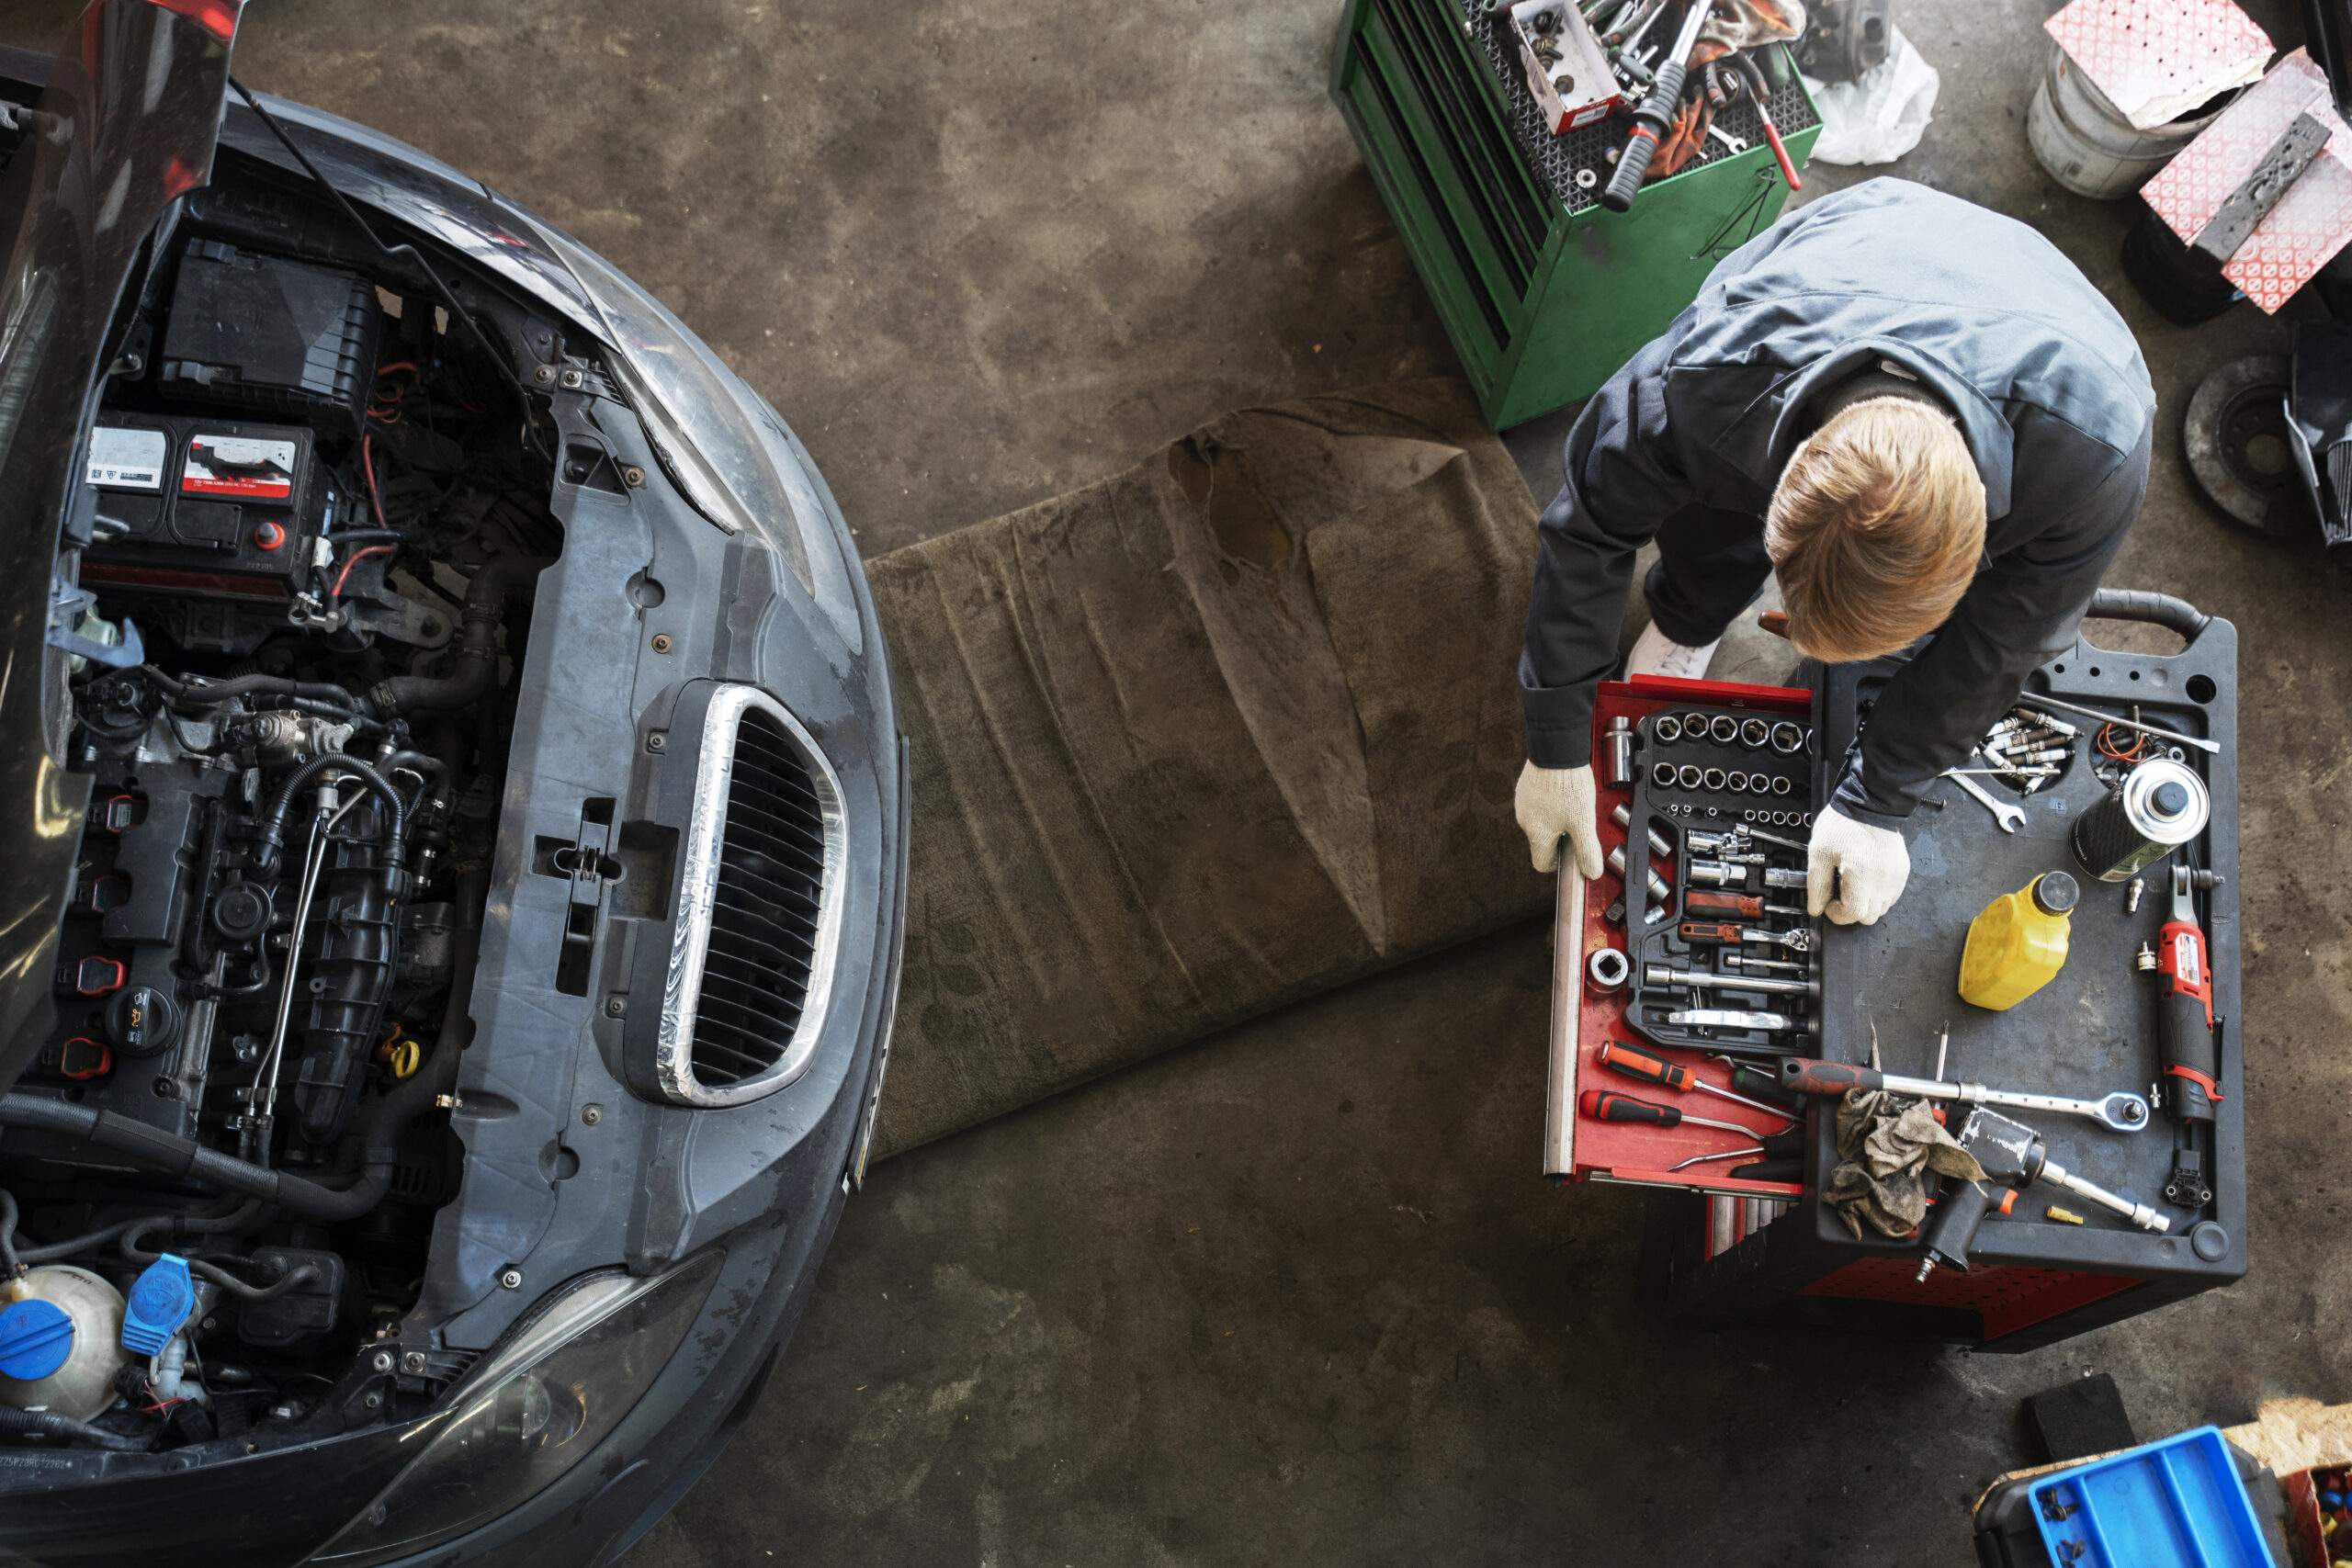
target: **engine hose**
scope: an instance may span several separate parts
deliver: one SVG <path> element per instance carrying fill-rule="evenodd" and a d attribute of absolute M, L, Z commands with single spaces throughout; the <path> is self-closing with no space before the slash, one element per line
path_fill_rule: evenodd
<path fill-rule="evenodd" d="M 358 710 L 360 703 L 349 691 L 334 683 L 300 682 L 288 678 L 255 672 L 200 684 L 172 677 L 153 665 L 141 665 L 138 673 L 172 699 L 202 706 L 220 705 L 245 696 L 264 694 L 300 698 L 327 703 L 344 710 Z"/>
<path fill-rule="evenodd" d="M 297 1266 L 266 1286 L 256 1286 L 218 1265 L 183 1251 L 182 1255 L 191 1272 L 212 1282 L 231 1295 L 246 1303 L 268 1302 L 320 1277 L 318 1269 L 309 1262 Z M 228 1224 L 185 1220 L 175 1216 L 156 1216 L 134 1223 L 120 1238 L 119 1252 L 128 1262 L 143 1266 L 154 1262 L 161 1253 L 143 1245 L 149 1234 L 157 1231 L 201 1234 L 209 1230 L 232 1228 Z M 249 1199 L 236 1214 L 223 1217 L 227 1221 L 257 1216 L 266 1206 Z"/>
<path fill-rule="evenodd" d="M 147 1451 L 151 1446 L 150 1438 L 128 1437 L 51 1412 L 26 1410 L 0 1404 L 0 1436 L 41 1437 L 85 1443 L 119 1451 Z"/>
<path fill-rule="evenodd" d="M 338 1189 L 226 1155 L 120 1115 L 41 1097 L 0 1093 L 0 1126 L 50 1132 L 82 1140 L 168 1175 L 204 1180 L 232 1191 L 276 1204 L 300 1216 L 327 1222 L 348 1220 L 375 1208 L 389 1190 L 392 1175 L 391 1163 L 364 1156 L 361 1172 L 350 1187 Z"/>
<path fill-rule="evenodd" d="M 384 844 L 384 869 L 398 870 L 402 864 L 407 812 L 405 801 L 380 772 L 366 762 L 345 754 L 332 753 L 311 758 L 298 766 L 280 787 L 264 818 L 255 849 L 256 864 L 266 866 L 274 862 L 283 843 L 286 821 L 296 795 L 311 779 L 328 769 L 340 769 L 358 779 L 384 801 L 390 814 Z"/>
<path fill-rule="evenodd" d="M 460 614 L 461 627 L 456 669 L 447 676 L 398 676 L 380 681 L 368 690 L 368 705 L 379 715 L 467 707 L 487 694 L 494 685 L 499 658 L 498 629 L 507 598 L 526 592 L 551 561 L 543 558 L 504 558 L 489 562 L 474 572 L 468 584 Z"/>

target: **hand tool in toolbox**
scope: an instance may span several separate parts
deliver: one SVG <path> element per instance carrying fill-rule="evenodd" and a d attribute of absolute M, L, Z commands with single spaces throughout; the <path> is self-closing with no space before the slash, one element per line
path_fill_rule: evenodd
<path fill-rule="evenodd" d="M 1787 1121 L 1797 1120 L 1797 1111 L 1752 1099 L 1710 1084 L 1682 1066 L 1623 1042 L 1611 1041 L 1601 1044 L 1599 1059 L 1602 1066 L 1625 1076 L 1643 1079 L 1679 1092 L 1702 1091 Z"/>
<path fill-rule="evenodd" d="M 1652 963 L 1644 968 L 1645 983 L 1651 986 L 1667 986 L 1696 990 L 1736 989 L 1774 996 L 1788 996 L 1818 998 L 1821 990 L 1817 979 L 1795 979 L 1681 969 Z"/>
<path fill-rule="evenodd" d="M 1709 1029 L 1736 1029 L 1768 1032 L 1784 1032 L 1798 1030 L 1800 1024 L 1790 1016 L 1768 1010 L 1732 1009 L 1690 1009 L 1669 1011 L 1665 1021 L 1677 1026 Z M 1817 1032 L 1808 1024 L 1807 1032 Z"/>
<path fill-rule="evenodd" d="M 1702 29 L 1713 10 L 1713 0 L 1689 0 L 1682 26 L 1656 73 L 1650 90 L 1634 115 L 1634 123 L 1603 194 L 1602 202 L 1609 210 L 1621 213 L 1630 210 L 1664 132 L 1679 112 L 1690 59 Z"/>
<path fill-rule="evenodd" d="M 2213 1123 L 2221 1094 L 2217 1081 L 2219 1057 L 2210 966 L 2204 936 L 2196 916 L 2194 894 L 2218 885 L 2215 874 L 2176 863 L 2170 872 L 2171 904 L 2162 932 L 2154 967 L 2163 989 L 2159 1010 L 2159 1049 L 2165 1104 L 2175 1125 L 2175 1160 L 2164 1191 L 2169 1201 L 2201 1210 L 2212 1197 L 2196 1127 Z"/>
<path fill-rule="evenodd" d="M 1685 920 L 1677 925 L 1677 934 L 1687 942 L 1712 945 L 1738 946 L 1747 944 L 1781 945 L 1799 953 L 1810 951 L 1813 944 L 1811 931 L 1803 928 L 1782 931 L 1744 926 L 1735 923 Z"/>
<path fill-rule="evenodd" d="M 1943 1100 L 2085 1117 L 2116 1132 L 2138 1132 L 2149 1124 L 2150 1110 L 2144 1096 L 2121 1090 L 2096 1100 L 1996 1089 L 1984 1085 L 1883 1073 L 1873 1068 L 1791 1055 L 1779 1062 L 1780 1085 L 1783 1089 L 1810 1095 L 1840 1096 L 1851 1090 L 1881 1089 L 1930 1100 Z"/>
<path fill-rule="evenodd" d="M 1687 913 L 1736 915 L 1752 920 L 1774 915 L 1803 919 L 1807 913 L 1802 907 L 1770 903 L 1760 896 L 1725 893 L 1718 890 L 1692 890 L 1685 895 L 1684 903 Z"/>
<path fill-rule="evenodd" d="M 2020 698 L 2018 705 L 2030 708 L 2054 707 L 2084 716 L 2098 719 L 2104 724 L 2142 733 L 2174 743 L 2196 749 L 2210 754 L 2219 754 L 2222 748 L 2215 741 L 2131 719 L 2118 717 L 2107 712 L 2039 694 L 2028 694 Z"/>
<path fill-rule="evenodd" d="M 1758 1135 L 1753 1129 L 1742 1125 L 1685 1112 L 1677 1108 L 1613 1090 L 1588 1089 L 1579 1096 L 1579 1110 L 1585 1116 L 1600 1121 L 1617 1122 L 1641 1122 L 1667 1128 L 1686 1124 L 1734 1133 L 1752 1139 Z"/>
<path fill-rule="evenodd" d="M 2038 1180 L 2052 1184 L 2130 1220 L 2135 1226 L 2159 1234 L 2169 1230 L 2169 1221 L 2158 1212 L 2082 1179 L 2049 1157 L 2049 1147 L 2035 1130 L 1981 1105 L 1973 1110 L 1958 1138 L 1986 1170 L 1985 1182 L 1948 1182 L 1922 1232 L 1926 1252 L 1916 1278 L 1923 1283 L 1939 1265 L 1967 1272 L 1967 1257 L 1985 1212 L 1998 1203 L 2005 1213 L 2016 1192 Z M 2004 1190 L 2006 1196 L 1996 1201 L 1991 1189 Z"/>
<path fill-rule="evenodd" d="M 1678 1171 L 1698 1165 L 1758 1156 L 1768 1162 L 1793 1161 L 1800 1168 L 1804 1151 L 1804 1134 L 1798 1128 L 1758 1139 L 1743 1147 L 1726 1151 L 1704 1153 L 1689 1156 L 1667 1168 L 1670 1171 Z"/>

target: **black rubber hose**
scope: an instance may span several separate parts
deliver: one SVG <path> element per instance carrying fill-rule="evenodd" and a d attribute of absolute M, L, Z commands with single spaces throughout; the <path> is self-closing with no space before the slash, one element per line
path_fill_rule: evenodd
<path fill-rule="evenodd" d="M 39 1097 L 0 1093 L 0 1126 L 51 1132 L 79 1139 L 168 1175 L 198 1179 L 277 1205 L 303 1217 L 330 1222 L 347 1220 L 368 1212 L 382 1200 L 391 1182 L 390 1163 L 366 1163 L 351 1187 L 338 1189 L 232 1156 L 117 1114 Z"/>
<path fill-rule="evenodd" d="M 405 801 L 380 772 L 366 762 L 340 752 L 316 756 L 299 765 L 281 785 L 264 818 L 256 847 L 256 863 L 265 866 L 274 862 L 283 843 L 286 821 L 296 795 L 311 778 L 329 769 L 340 769 L 358 779 L 385 802 L 390 815 L 384 843 L 384 868 L 398 869 L 402 863 L 407 811 Z"/>
<path fill-rule="evenodd" d="M 18 1206 L 11 1192 L 0 1188 L 0 1280 L 13 1280 L 26 1272 L 26 1266 L 20 1258 L 16 1245 L 16 1231 L 19 1217 Z"/>
<path fill-rule="evenodd" d="M 541 558 L 504 558 L 489 562 L 475 571 L 468 584 L 460 615 L 461 627 L 456 669 L 447 676 L 404 676 L 385 678 L 368 690 L 368 704 L 379 715 L 468 707 L 488 694 L 495 683 L 499 655 L 497 632 L 506 599 L 527 590 L 550 561 Z"/>
<path fill-rule="evenodd" d="M 235 1229 L 259 1216 L 266 1205 L 249 1199 L 230 1213 L 215 1217 L 159 1215 L 134 1222 L 120 1238 L 119 1252 L 127 1261 L 142 1266 L 153 1263 L 161 1254 L 143 1246 L 149 1233 L 166 1230 L 175 1240 L 184 1235 L 212 1234 Z M 306 1262 L 286 1272 L 268 1285 L 256 1286 L 210 1261 L 182 1252 L 191 1272 L 216 1284 L 228 1293 L 249 1303 L 275 1299 L 319 1277 L 316 1267 Z"/>
<path fill-rule="evenodd" d="M 266 694 L 304 698 L 331 704 L 344 710 L 357 710 L 360 705 L 352 693 L 334 683 L 299 682 L 288 677 L 254 673 L 198 684 L 179 680 L 151 665 L 141 665 L 139 673 L 172 699 L 208 706 L 218 705 L 249 695 Z"/>
<path fill-rule="evenodd" d="M 2094 617 L 2147 622 L 2169 628 L 2188 640 L 2194 640 L 2212 619 L 2178 596 L 2156 592 L 2101 588 L 2096 592 L 2086 615 Z"/>
<path fill-rule="evenodd" d="M 0 1436 L 41 1437 L 85 1443 L 119 1451 L 147 1451 L 151 1446 L 150 1438 L 128 1437 L 51 1412 L 25 1410 L 0 1404 Z"/>

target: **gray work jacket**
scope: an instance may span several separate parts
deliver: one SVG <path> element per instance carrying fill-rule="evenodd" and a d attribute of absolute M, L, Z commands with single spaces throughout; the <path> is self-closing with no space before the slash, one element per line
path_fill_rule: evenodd
<path fill-rule="evenodd" d="M 2025 224 L 1909 182 L 1883 177 L 1801 207 L 1716 265 L 1695 301 L 1589 400 L 1565 443 L 1565 487 L 1544 513 L 1521 681 L 1531 760 L 1567 767 L 1588 760 L 1594 686 L 1610 672 L 1634 555 L 1673 511 L 1695 503 L 1762 517 L 1784 464 L 1815 423 L 1812 411 L 1841 383 L 1883 361 L 1910 373 L 1955 414 L 1983 479 L 1989 513 L 1984 558 L 1965 597 L 1926 648 L 1886 685 L 1834 799 L 1844 813 L 1886 826 L 1907 816 L 1926 782 L 1960 761 L 2040 663 L 2072 645 L 2077 624 L 2145 492 L 2154 396 L 2137 343 L 2117 311 L 2057 249 Z"/>

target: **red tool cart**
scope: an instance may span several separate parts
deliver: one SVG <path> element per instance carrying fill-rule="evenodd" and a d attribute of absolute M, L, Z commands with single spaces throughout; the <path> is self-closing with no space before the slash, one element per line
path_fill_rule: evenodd
<path fill-rule="evenodd" d="M 1906 826 L 1914 873 L 1904 898 L 1877 926 L 1844 928 L 1802 919 L 1803 889 L 1757 885 L 1804 860 L 1778 850 L 1709 865 L 1689 845 L 1724 842 L 1726 822 L 1791 809 L 1739 791 L 1681 790 L 1689 750 L 1659 745 L 1657 716 L 1726 713 L 1807 727 L 1805 815 L 1821 807 L 1894 661 L 1816 670 L 1805 689 L 1652 681 L 1602 686 L 1594 720 L 1604 848 L 1625 851 L 1624 872 L 1564 889 L 1556 944 L 1547 1175 L 1680 1189 L 1657 1213 L 1646 1254 L 1669 1319 L 1682 1325 L 1797 1324 L 2011 1350 L 2036 1348 L 2236 1280 L 2246 1263 L 2238 923 L 2234 627 L 2160 595 L 2102 593 L 2093 615 L 2150 621 L 2179 633 L 2187 645 L 2170 657 L 2108 652 L 2085 640 L 2033 674 L 2026 689 L 2080 728 L 2059 772 L 2028 795 L 2003 783 L 1995 804 L 2016 811 L 2012 831 L 1950 778 Z M 1867 1064 L 1875 1030 L 1885 1071 L 2086 1100 L 2157 1084 L 2159 1108 L 2139 1127 L 2104 1125 L 2079 1116 L 2009 1111 L 2045 1140 L 2049 1161 L 2147 1210 L 2141 1226 L 2037 1179 L 1985 1217 L 1964 1261 L 1920 1275 L 1921 1239 L 1851 1235 L 1837 1214 L 1811 1199 L 1836 1164 L 1833 1099 L 1813 1099 L 1803 1111 L 1801 1181 L 1741 1179 L 1736 1160 L 1671 1169 L 1690 1156 L 1741 1146 L 1734 1134 L 1690 1125 L 1694 1114 L 1764 1132 L 1777 1123 L 1714 1094 L 1645 1084 L 1603 1065 L 1604 1043 L 1627 1041 L 1724 1089 L 1740 1062 L 1772 1075 L 1781 1055 Z M 2081 884 L 2065 967 L 2043 989 L 2005 1012 L 1962 1003 L 1955 985 L 1968 923 L 1990 900 L 2059 869 Z M 2166 753 L 2202 780 L 2211 810 L 2198 838 L 2138 872 L 2144 892 L 2097 878 L 2075 856 L 2073 828 L 2130 765 Z M 2174 928 L 2173 864 L 2204 872 L 2187 896 L 2207 942 L 2217 1062 L 2210 1122 L 2184 1117 L 2156 1044 L 2170 981 L 2149 962 Z M 1713 878 L 1745 870 L 1747 880 L 1695 889 L 1768 901 L 1780 911 L 1759 924 L 1808 931 L 1815 945 L 1806 968 L 1702 973 L 1729 955 L 1691 946 L 1661 964 L 1638 953 L 1686 919 L 1679 906 L 1657 921 L 1651 872 L 1678 902 L 1694 890 L 1688 861 Z M 1588 1113 L 1603 1093 L 1630 1094 L 1687 1113 L 1680 1126 L 1601 1121 Z M 1601 949 L 1634 953 L 1624 985 L 1604 991 L 1589 976 L 1589 954 Z M 2175 739 L 2125 747 L 2086 709 L 2160 727 Z M 1619 772 L 1611 726 L 1623 717 L 1633 751 Z M 1950 1028 L 1950 1063 L 1937 1076 L 1938 1038 Z M 1809 828 L 1769 833 L 1802 844 Z M 1609 819 L 1624 804 L 1634 832 Z M 1972 1108 L 1949 1106 L 1955 1130 Z M 1625 924 L 1606 919 L 1622 896 Z M 1735 1026 L 1770 1015 L 1762 1032 Z"/>

